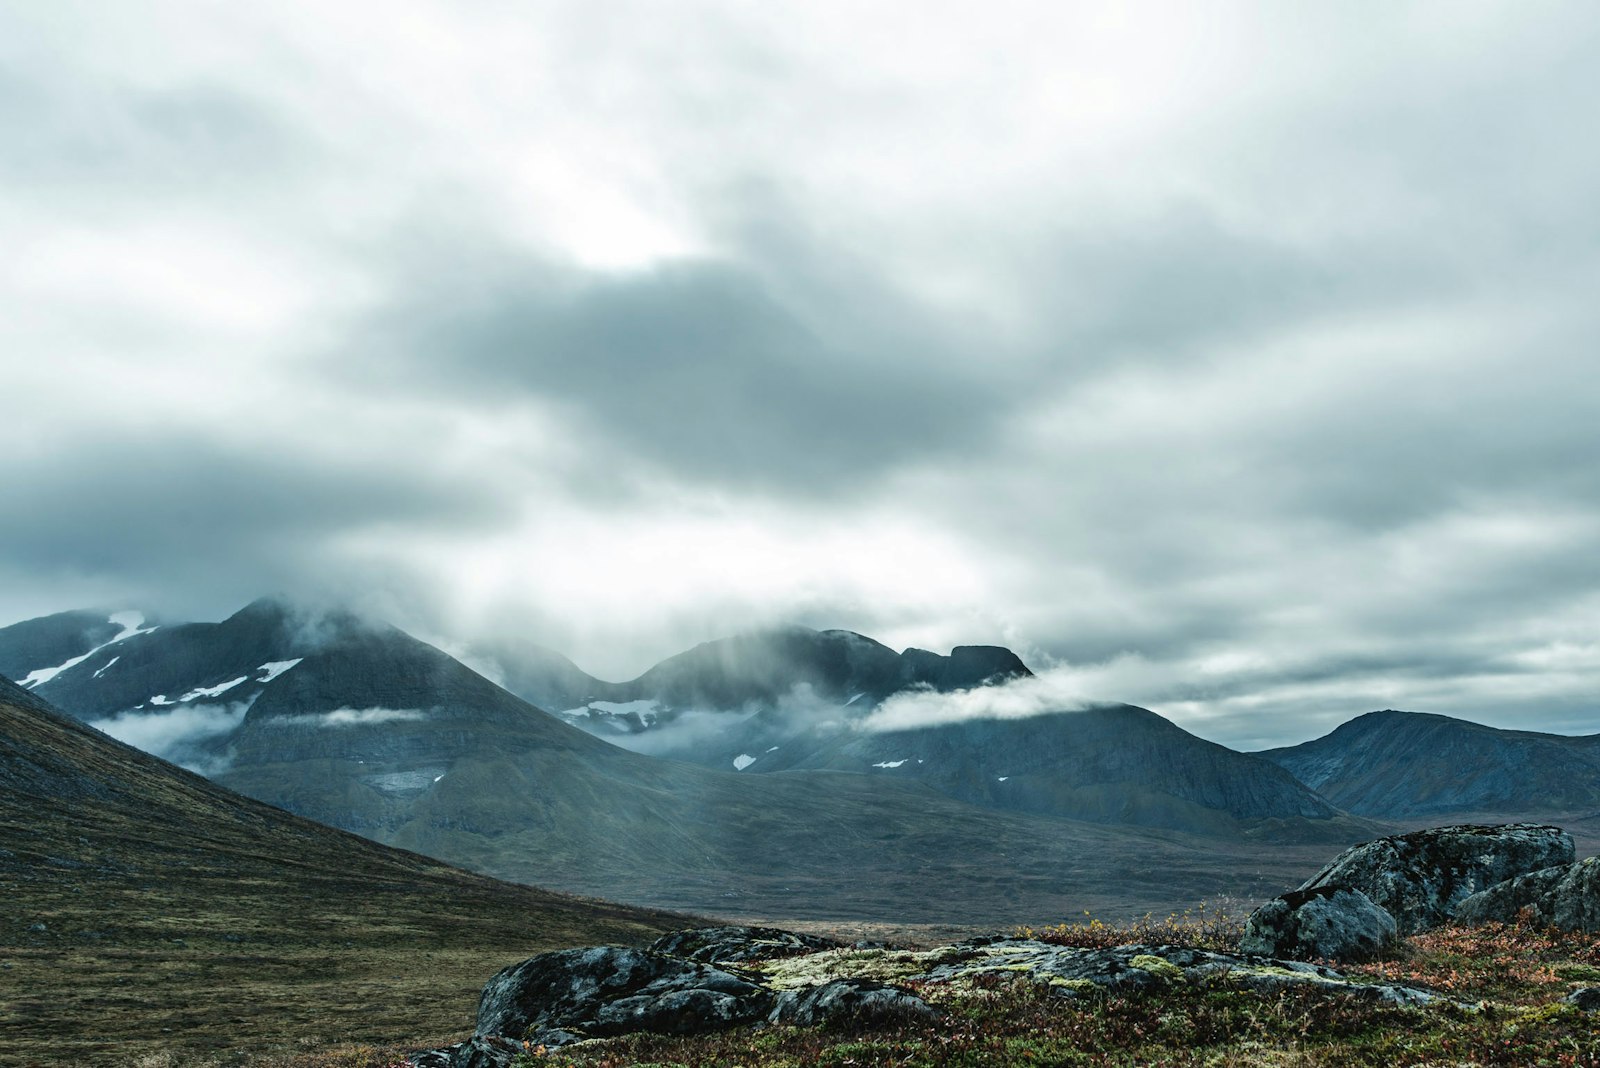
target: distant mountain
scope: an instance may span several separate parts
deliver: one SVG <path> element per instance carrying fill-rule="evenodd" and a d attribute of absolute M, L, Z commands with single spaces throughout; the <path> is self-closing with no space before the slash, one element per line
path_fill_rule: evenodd
<path fill-rule="evenodd" d="M 1344 724 L 1326 736 L 1295 746 L 1264 751 L 1258 755 L 1279 765 L 1339 807 L 1372 818 L 1394 819 L 1464 813 L 1516 813 L 1577 811 L 1600 808 L 1600 735 L 1574 737 L 1493 728 L 1440 715 L 1389 710 L 1368 713 Z"/>
<path fill-rule="evenodd" d="M 513 953 L 607 941 L 641 942 L 685 919 L 503 883 L 357 837 L 258 803 L 116 741 L 53 709 L 38 696 L 0 678 L 0 938 L 9 959 L 0 975 L 0 1063 L 128 1063 L 131 1049 L 181 1049 L 195 1054 L 304 1037 L 307 1018 L 334 1034 L 373 1039 L 466 1029 L 478 982 Z M 331 996 L 333 984 L 363 991 L 362 999 Z"/>
<path fill-rule="evenodd" d="M 1289 823 L 1300 823 L 1299 834 L 1315 833 L 1319 821 L 1334 838 L 1349 832 L 1337 809 L 1275 764 L 1198 738 L 1151 711 L 1126 704 L 1009 719 L 981 719 L 895 731 L 852 731 L 809 749 L 796 745 L 763 754 L 751 769 L 824 768 L 918 781 L 961 800 L 993 807 L 1100 822 L 1165 827 L 1204 833 L 1237 833 L 1256 825 L 1283 831 Z"/>
<path fill-rule="evenodd" d="M 1029 668 L 1011 650 L 994 646 L 957 646 L 946 656 L 913 647 L 899 653 L 870 638 L 845 630 L 816 631 L 796 625 L 756 631 L 705 643 L 664 660 L 630 682 L 610 683 L 586 675 L 565 659 L 535 647 L 525 658 L 505 651 L 495 659 L 505 671 L 507 688 L 587 731 L 628 748 L 725 769 L 749 766 L 742 754 L 760 753 L 800 737 L 828 738 L 842 725 L 866 714 L 891 695 L 916 688 L 948 693 L 1031 676 Z"/>
<path fill-rule="evenodd" d="M 71 611 L 25 621 L 0 629 L 0 675 L 30 689 L 48 681 L 100 650 L 144 632 L 144 615 L 138 612 Z"/>
<path fill-rule="evenodd" d="M 819 768 L 760 775 L 721 771 L 622 750 L 533 707 L 442 652 L 391 627 L 264 600 L 219 623 L 170 626 L 126 640 L 113 665 L 107 648 L 43 684 L 65 707 L 147 747 L 178 754 L 228 787 L 319 821 L 505 878 L 673 908 L 736 910 L 745 915 L 919 919 L 929 922 L 1024 922 L 1103 906 L 1108 890 L 1119 904 L 1160 908 L 1223 892 L 1245 896 L 1294 874 L 1273 872 L 1288 856 L 1262 859 L 1235 833 L 1232 842 L 1087 823 L 973 804 L 909 777 Z M 1283 813 L 1286 838 L 1371 836 L 1336 820 L 1304 818 L 1296 807 Z M 843 671 L 813 673 L 807 684 L 847 701 L 866 671 L 846 659 Z M 679 695 L 703 697 L 710 692 L 693 656 L 661 674 Z M 944 680 L 979 681 L 988 663 L 930 656 L 920 662 L 946 672 Z M 1180 825 L 1240 832 L 1244 824 L 1227 814 Z M 905 665 L 905 657 L 852 638 L 882 664 Z M 799 644 L 838 649 L 840 640 L 823 634 Z M 878 694 L 900 678 L 877 675 Z"/>

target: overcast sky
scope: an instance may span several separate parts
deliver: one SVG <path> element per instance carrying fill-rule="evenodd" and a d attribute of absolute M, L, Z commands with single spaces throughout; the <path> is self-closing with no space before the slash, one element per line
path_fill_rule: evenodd
<path fill-rule="evenodd" d="M 511 633 L 560 649 L 599 676 L 626 677 L 693 642 L 779 619 L 859 630 L 897 646 L 1006 643 L 1052 674 L 1052 691 L 1144 703 L 1207 737 L 1244 747 L 1300 741 L 1372 708 L 1400 707 L 1566 732 L 1600 729 L 1600 138 L 1600 11 L 1586 2 L 1241 4 L 699 2 L 0 2 L 0 496 L 0 624 L 81 605 L 145 605 L 182 618 L 217 619 L 264 592 L 350 600 L 441 641 Z"/>

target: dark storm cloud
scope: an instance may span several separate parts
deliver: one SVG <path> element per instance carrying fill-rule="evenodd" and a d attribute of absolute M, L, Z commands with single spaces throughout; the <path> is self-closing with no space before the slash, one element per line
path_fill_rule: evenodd
<path fill-rule="evenodd" d="M 906 306 L 880 290 L 839 293 L 841 279 L 829 279 L 831 304 L 808 308 L 786 298 L 786 264 L 698 260 L 618 276 L 554 268 L 494 252 L 462 262 L 460 247 L 397 281 L 387 310 L 368 326 L 361 347 L 376 353 L 371 367 L 401 373 L 401 390 L 439 390 L 476 403 L 500 404 L 528 398 L 560 405 L 576 430 L 633 462 L 664 467 L 677 479 L 809 494 L 853 490 L 906 460 L 928 462 L 981 447 L 1020 402 L 1016 374 L 969 351 L 955 351 L 936 334 L 934 310 Z"/>
<path fill-rule="evenodd" d="M 146 598 L 144 604 L 215 613 L 230 611 L 264 592 L 282 589 L 302 597 L 318 596 L 321 584 L 340 582 L 337 558 L 329 558 L 330 545 L 342 537 L 365 530 L 463 529 L 502 519 L 506 502 L 448 474 L 381 458 L 266 450 L 243 443 L 196 438 L 180 431 L 136 443 L 82 437 L 36 453 L 28 467 L 11 472 L 4 480 L 5 497 L 14 504 L 0 515 L 0 559 L 16 572 L 15 582 L 48 582 L 52 576 L 102 576 L 124 597 L 133 592 Z"/>

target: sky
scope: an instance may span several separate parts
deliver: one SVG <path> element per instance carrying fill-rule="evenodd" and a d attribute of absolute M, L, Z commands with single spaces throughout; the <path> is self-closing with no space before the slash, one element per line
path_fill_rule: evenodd
<path fill-rule="evenodd" d="M 1591 3 L 907 3 L 489 0 L 239 4 L 0 0 L 0 497 L 0 624 L 89 604 L 214 620 L 269 592 L 355 604 L 445 645 L 508 636 L 557 648 L 600 677 L 625 678 L 694 642 L 781 621 L 858 630 L 897 647 L 1008 644 L 1047 676 L 1041 694 L 1138 702 L 1206 737 L 1244 748 L 1300 742 L 1362 712 L 1394 706 L 1558 732 L 1600 732 L 1600 374 L 1600 141 L 1592 136 L 1600 15 Z"/>

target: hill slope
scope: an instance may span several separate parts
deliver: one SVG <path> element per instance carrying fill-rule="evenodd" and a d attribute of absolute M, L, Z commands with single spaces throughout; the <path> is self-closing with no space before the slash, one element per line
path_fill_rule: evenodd
<path fill-rule="evenodd" d="M 1010 719 L 982 719 L 903 730 L 851 733 L 808 750 L 793 745 L 762 756 L 751 770 L 781 767 L 824 768 L 918 781 L 952 797 L 992 807 L 1100 822 L 1162 827 L 1204 833 L 1239 833 L 1255 825 L 1300 839 L 1324 834 L 1336 839 L 1352 832 L 1336 809 L 1277 765 L 1198 738 L 1147 709 L 1118 705 Z"/>
<path fill-rule="evenodd" d="M 518 953 L 600 941 L 639 942 L 684 919 L 502 883 L 332 829 L 250 800 L 88 728 L 6 680 L 0 680 L 0 883 L 6 903 L 0 926 L 0 1064 L 100 1061 L 130 1064 L 129 1052 L 158 1046 L 192 1052 L 285 1044 L 309 1037 L 382 1039 L 456 1032 L 469 1026 L 481 977 Z"/>
<path fill-rule="evenodd" d="M 1600 735 L 1574 737 L 1498 729 L 1439 715 L 1388 710 L 1361 715 L 1321 738 L 1295 746 L 1265 751 L 1258 755 L 1276 763 L 1341 808 L 1374 818 L 1397 819 L 1461 813 L 1515 813 L 1577 811 L 1600 808 Z"/>

